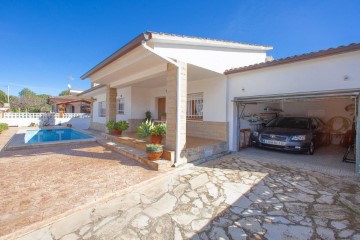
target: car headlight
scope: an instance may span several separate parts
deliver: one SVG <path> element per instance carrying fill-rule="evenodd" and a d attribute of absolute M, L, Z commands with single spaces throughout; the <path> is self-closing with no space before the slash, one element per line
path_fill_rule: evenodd
<path fill-rule="evenodd" d="M 254 131 L 253 134 L 253 136 L 258 137 L 259 133 L 260 132 Z"/>
<path fill-rule="evenodd" d="M 306 135 L 295 135 L 297 136 L 292 136 L 290 139 L 293 141 L 304 141 L 306 139 Z"/>

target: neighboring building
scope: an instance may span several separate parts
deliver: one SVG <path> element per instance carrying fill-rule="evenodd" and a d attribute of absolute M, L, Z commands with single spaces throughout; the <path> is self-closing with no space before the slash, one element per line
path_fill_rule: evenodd
<path fill-rule="evenodd" d="M 84 91 L 80 90 L 76 90 L 70 89 L 68 95 L 62 96 L 51 97 L 48 99 L 48 103 L 53 105 L 53 112 L 60 112 L 60 111 L 64 113 L 90 113 L 91 109 L 90 105 L 91 103 L 91 99 L 89 99 L 83 98 L 76 96 Z"/>
<path fill-rule="evenodd" d="M 128 120 L 131 132 L 143 121 L 146 111 L 150 111 L 155 119 L 160 119 L 161 113 L 166 112 L 168 132 L 166 139 L 166 148 L 176 150 L 176 162 L 181 163 L 188 162 L 182 153 L 186 146 L 186 136 L 214 139 L 227 142 L 230 150 L 239 151 L 240 131 L 243 127 L 250 128 L 250 122 L 243 123 L 243 105 L 253 106 L 252 113 L 262 114 L 265 107 L 280 108 L 284 114 L 327 115 L 326 98 L 336 96 L 339 100 L 336 104 L 340 106 L 335 109 L 342 109 L 344 104 L 357 100 L 360 89 L 360 72 L 357 66 L 360 61 L 360 43 L 280 60 L 272 60 L 266 53 L 273 47 L 161 33 L 147 32 L 140 35 L 83 75 L 82 79 L 89 78 L 93 87 L 77 95 L 92 99 L 92 117 L 91 128 L 104 131 L 106 122 L 110 120 Z M 312 101 L 322 102 L 324 106 L 312 108 L 306 104 Z M 298 113 L 294 113 L 294 108 L 284 106 L 289 102 L 297 104 Z M 331 114 L 345 115 L 340 110 Z"/>

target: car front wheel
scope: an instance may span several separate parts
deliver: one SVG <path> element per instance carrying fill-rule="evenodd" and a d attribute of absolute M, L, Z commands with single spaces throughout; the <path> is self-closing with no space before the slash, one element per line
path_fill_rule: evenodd
<path fill-rule="evenodd" d="M 310 143 L 309 148 L 307 152 L 308 155 L 313 155 L 315 151 L 315 144 L 313 139 Z"/>

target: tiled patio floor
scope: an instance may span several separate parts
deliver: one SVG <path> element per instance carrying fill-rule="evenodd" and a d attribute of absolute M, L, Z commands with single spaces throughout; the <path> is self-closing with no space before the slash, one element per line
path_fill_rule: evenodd
<path fill-rule="evenodd" d="M 160 174 L 131 159 L 108 150 L 95 143 L 85 143 L 68 146 L 62 146 L 25 150 L 0 152 L 0 236 L 10 233 L 23 227 L 33 224 L 40 224 L 40 222 L 81 206 L 94 202 L 113 193 L 158 175 Z"/>
<path fill-rule="evenodd" d="M 222 141 L 219 140 L 211 139 L 196 137 L 191 136 L 187 136 L 186 139 L 186 148 L 193 148 L 203 146 L 216 144 Z M 124 132 L 122 135 L 122 137 L 127 137 L 142 140 L 137 137 L 137 136 L 135 132 Z M 149 143 L 151 142 L 147 139 L 141 139 Z M 165 143 L 166 139 L 165 135 L 162 142 Z"/>

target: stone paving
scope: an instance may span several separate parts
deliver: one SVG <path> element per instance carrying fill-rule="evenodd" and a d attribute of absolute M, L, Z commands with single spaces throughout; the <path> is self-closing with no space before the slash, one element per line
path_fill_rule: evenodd
<path fill-rule="evenodd" d="M 24 227 L 34 226 L 58 217 L 62 214 L 73 211 L 77 208 L 97 201 L 120 190 L 159 175 L 160 174 L 131 159 L 107 149 L 95 143 L 85 143 L 62 146 L 1 152 L 0 159 L 0 236 L 11 233 Z"/>
<path fill-rule="evenodd" d="M 360 239 L 360 188 L 358 179 L 351 181 L 319 173 L 304 171 L 243 159 L 239 155 L 233 154 L 196 166 L 180 170 L 175 173 L 166 175 L 156 181 L 138 188 L 133 189 L 130 193 L 114 199 L 45 227 L 20 239 L 24 240 L 31 239 L 152 239 L 235 239 Z"/>

